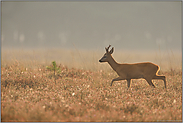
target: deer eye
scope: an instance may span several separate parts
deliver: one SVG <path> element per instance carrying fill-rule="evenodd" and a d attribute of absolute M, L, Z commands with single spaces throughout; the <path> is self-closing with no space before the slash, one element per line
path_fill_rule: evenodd
<path fill-rule="evenodd" d="M 108 57 L 107 56 L 106 53 L 103 57 L 104 58 Z"/>

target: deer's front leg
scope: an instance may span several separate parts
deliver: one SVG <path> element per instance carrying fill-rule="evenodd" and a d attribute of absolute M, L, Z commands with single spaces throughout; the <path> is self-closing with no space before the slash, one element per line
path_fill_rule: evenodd
<path fill-rule="evenodd" d="M 127 83 L 128 89 L 130 86 L 131 79 L 127 79 Z"/>
<path fill-rule="evenodd" d="M 119 76 L 119 77 L 112 80 L 111 85 L 111 87 L 114 81 L 125 80 L 125 79 Z"/>

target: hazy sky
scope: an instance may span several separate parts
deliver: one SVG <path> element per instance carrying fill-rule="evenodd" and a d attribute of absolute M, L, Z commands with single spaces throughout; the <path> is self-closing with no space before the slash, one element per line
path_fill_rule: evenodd
<path fill-rule="evenodd" d="M 181 2 L 126 2 L 120 1 L 122 2 L 2 2 L 2 46 L 6 47 L 10 46 L 15 47 L 21 46 L 26 47 L 65 47 L 72 48 L 75 44 L 75 47 L 85 49 L 99 49 L 112 44 L 115 48 L 122 49 L 149 49 L 149 50 L 161 48 L 162 49 L 172 50 L 176 49 L 181 50 Z"/>

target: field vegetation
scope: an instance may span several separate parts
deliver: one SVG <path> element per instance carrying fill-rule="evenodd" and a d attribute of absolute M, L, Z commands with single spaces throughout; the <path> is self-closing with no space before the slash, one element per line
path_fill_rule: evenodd
<path fill-rule="evenodd" d="M 112 79 L 117 77 L 117 75 L 110 67 L 107 63 L 101 64 L 97 62 L 102 56 L 104 52 L 98 52 L 100 53 L 90 51 L 86 52 L 78 52 L 70 50 L 66 51 L 59 50 L 45 51 L 45 52 L 37 50 L 29 51 L 14 50 L 16 51 L 2 50 L 1 77 L 1 122 L 9 121 L 8 122 L 14 121 L 23 122 L 37 122 L 41 121 L 48 122 L 65 122 L 69 121 L 76 122 L 80 121 L 107 122 L 114 121 L 118 122 L 129 121 L 145 121 L 150 122 L 163 121 L 182 122 L 182 80 L 181 55 L 177 56 L 175 55 L 170 55 L 166 58 L 161 57 L 155 54 L 153 58 L 148 55 L 145 58 L 153 61 L 161 67 L 160 75 L 166 75 L 167 87 L 165 90 L 163 81 L 159 80 L 152 81 L 157 88 L 150 87 L 144 79 L 132 80 L 131 86 L 128 90 L 126 81 L 115 82 L 111 88 L 110 84 Z M 122 59 L 128 61 L 139 61 L 145 59 L 140 57 L 136 60 L 131 58 L 138 57 L 138 54 L 132 55 L 130 57 L 115 53 L 114 57 L 118 62 Z M 53 61 L 56 61 L 56 67 L 58 71 L 55 74 L 51 69 Z"/>

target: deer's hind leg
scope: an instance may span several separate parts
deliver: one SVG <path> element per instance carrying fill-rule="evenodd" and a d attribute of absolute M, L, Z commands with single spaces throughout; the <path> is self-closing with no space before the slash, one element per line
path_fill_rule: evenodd
<path fill-rule="evenodd" d="M 156 75 L 151 79 L 160 79 L 164 81 L 165 89 L 166 87 L 166 77 L 164 76 Z"/>
<path fill-rule="evenodd" d="M 155 85 L 152 83 L 152 79 L 146 79 L 145 77 L 145 79 L 148 83 L 149 85 L 154 87 L 155 89 Z"/>

